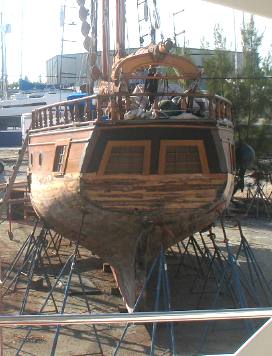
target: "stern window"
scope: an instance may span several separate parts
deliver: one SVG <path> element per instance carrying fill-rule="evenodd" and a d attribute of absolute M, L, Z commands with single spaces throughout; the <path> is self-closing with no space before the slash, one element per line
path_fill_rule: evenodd
<path fill-rule="evenodd" d="M 196 146 L 170 146 L 166 148 L 165 163 L 165 174 L 193 173 L 200 173 L 202 172 L 200 159 L 198 149 Z"/>
<path fill-rule="evenodd" d="M 160 155 L 159 174 L 188 174 L 207 173 L 209 172 L 208 165 L 205 148 L 203 141 L 197 140 L 175 141 L 177 140 L 162 140 L 160 146 Z"/>
<path fill-rule="evenodd" d="M 110 175 L 123 174 L 148 174 L 149 170 L 150 162 L 150 149 L 151 145 L 150 141 L 108 141 L 99 169 L 98 174 Z"/>

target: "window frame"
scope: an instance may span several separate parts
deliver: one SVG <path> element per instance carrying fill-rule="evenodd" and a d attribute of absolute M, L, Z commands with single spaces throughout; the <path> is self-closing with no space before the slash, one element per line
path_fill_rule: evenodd
<path fill-rule="evenodd" d="M 39 152 L 38 161 L 39 167 L 41 167 L 43 162 L 43 153 L 41 152 Z"/>
<path fill-rule="evenodd" d="M 108 141 L 101 160 L 97 173 L 97 175 L 102 175 L 108 177 L 112 176 L 114 177 L 118 175 L 148 175 L 150 171 L 151 153 L 151 141 L 149 140 L 119 140 L 117 141 Z M 111 156 L 112 149 L 116 147 L 144 147 L 143 170 L 141 174 L 137 173 L 123 173 L 105 174 L 106 168 L 108 164 L 109 160 Z"/>
<path fill-rule="evenodd" d="M 69 153 L 71 143 L 71 139 L 69 138 L 70 139 L 57 140 L 55 144 L 54 156 L 53 163 L 52 172 L 54 176 L 62 176 L 65 174 L 67 166 L 67 161 Z M 65 147 L 65 151 L 63 157 L 63 161 L 61 167 L 62 168 L 58 171 L 54 171 L 56 158 L 56 155 L 58 147 Z"/>
<path fill-rule="evenodd" d="M 159 163 L 158 174 L 161 175 L 172 175 L 179 174 L 177 175 L 186 174 L 206 174 L 210 173 L 205 146 L 203 140 L 161 140 L 160 142 Z M 165 173 L 166 161 L 166 156 L 167 148 L 170 146 L 192 146 L 197 147 L 198 150 L 201 167 L 201 172 L 197 173 L 172 173 L 174 174 Z"/>

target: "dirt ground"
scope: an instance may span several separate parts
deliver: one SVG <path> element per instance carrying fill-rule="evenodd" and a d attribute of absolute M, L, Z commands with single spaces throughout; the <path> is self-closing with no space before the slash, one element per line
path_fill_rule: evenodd
<path fill-rule="evenodd" d="M 204 248 L 200 236 L 195 236 L 197 242 L 189 244 L 189 254 L 184 252 L 184 246 L 180 246 L 182 255 L 175 246 L 167 255 L 170 283 L 172 310 L 225 308 L 235 308 L 245 306 L 271 306 L 271 258 L 272 254 L 271 241 L 272 222 L 266 219 L 247 218 L 242 221 L 243 232 L 265 276 L 266 289 L 259 286 L 261 280 L 249 281 L 244 290 L 250 285 L 256 289 L 260 289 L 260 305 L 255 301 L 253 297 L 246 293 L 246 305 L 234 295 L 225 282 L 221 280 L 220 274 L 215 267 L 208 277 L 209 266 L 201 254 L 194 251 L 197 245 L 202 252 Z M 188 355 L 226 353 L 234 352 L 261 323 L 236 322 L 196 323 L 174 325 L 178 355 Z M 80 273 L 87 292 L 87 298 L 92 313 L 118 312 L 123 305 L 122 297 L 113 295 L 115 284 L 112 274 L 103 271 L 102 260 L 80 247 L 80 255 L 77 260 L 76 268 Z M 55 355 L 112 355 L 125 325 L 116 326 L 106 325 L 95 327 L 101 347 L 101 353 L 93 328 L 86 326 L 61 327 Z M 21 351 L 18 353 L 27 331 L 22 328 L 4 329 L 4 355 L 50 355 L 56 328 L 33 329 L 26 339 Z M 49 291 L 45 276 L 45 270 L 53 286 L 61 266 L 75 250 L 65 239 L 61 244 L 58 258 L 52 248 L 48 249 L 49 260 L 44 256 L 44 267 L 35 271 L 33 279 L 37 282 L 43 280 L 43 287 L 35 285 L 31 286 L 25 309 L 25 314 L 38 313 Z M 8 226 L 6 221 L 0 225 L 1 238 L 0 243 L 3 273 L 6 272 L 17 252 L 33 229 L 33 224 L 28 225 L 21 222 L 13 222 L 12 227 L 14 238 L 11 242 L 7 234 Z M 132 325 L 129 329 L 118 355 L 136 355 L 149 354 L 152 329 L 146 325 Z M 25 293 L 27 278 L 21 275 L 16 289 L 7 291 L 3 299 L 4 314 L 19 313 Z M 71 284 L 71 289 L 64 312 L 69 313 L 82 313 L 89 312 L 76 275 L 74 273 Z M 169 333 L 166 326 L 158 326 L 156 354 L 169 355 Z M 225 222 L 226 233 L 233 253 L 237 252 L 240 242 L 239 228 L 233 226 L 233 222 Z M 219 221 L 213 231 L 216 236 L 216 245 L 221 253 L 228 257 Z M 67 280 L 67 275 L 59 284 L 54 294 L 54 299 L 60 312 L 64 296 L 64 290 Z M 154 306 L 157 278 L 157 271 L 150 283 L 146 299 L 150 307 Z M 241 254 L 240 265 L 245 274 L 249 275 L 245 255 Z M 215 251 L 207 232 L 203 236 L 211 253 Z M 53 302 L 51 298 L 44 309 L 45 313 L 54 312 Z M 8 287 L 16 273 L 12 273 L 4 285 Z M 222 287 L 216 286 L 216 281 L 221 282 Z M 233 273 L 229 270 L 225 269 L 226 274 Z M 18 272 L 22 259 L 16 268 Z M 235 284 L 234 277 L 230 283 Z M 240 274 L 241 281 L 245 281 Z"/>
<path fill-rule="evenodd" d="M 263 201 L 259 199 L 259 210 L 257 219 L 256 201 L 248 213 L 249 217 L 244 217 L 252 198 L 246 201 L 245 197 L 249 189 L 255 194 L 250 181 L 243 194 L 238 194 L 229 212 L 239 218 L 244 235 L 251 248 L 242 248 L 237 264 L 231 263 L 231 256 L 236 255 L 241 245 L 241 235 L 235 219 L 225 219 L 224 224 L 225 232 L 229 242 L 227 246 L 220 220 L 216 224 L 212 231 L 215 235 L 208 231 L 174 247 L 166 253 L 172 310 L 186 310 L 272 306 L 272 261 L 272 219 L 267 214 Z M 125 310 L 123 301 L 116 291 L 116 286 L 112 274 L 103 270 L 103 260 L 80 247 L 73 275 L 66 305 L 63 311 L 64 292 L 68 279 L 68 268 L 58 283 L 57 278 L 62 267 L 75 250 L 75 245 L 70 245 L 68 241 L 62 240 L 58 254 L 53 247 L 51 235 L 47 235 L 48 247 L 42 250 L 42 265 L 35 268 L 27 299 L 26 294 L 31 257 L 27 261 L 22 274 L 18 275 L 26 249 L 4 284 L 3 313 L 7 315 L 19 313 L 25 300 L 24 314 L 38 314 L 48 295 L 51 286 L 56 285 L 53 295 L 43 309 L 44 313 L 60 312 L 71 313 L 87 313 L 89 309 L 93 313 L 117 313 Z M 265 320 L 250 322 L 238 321 L 174 324 L 177 355 L 193 355 L 233 353 Z M 61 327 L 56 346 L 55 355 L 81 356 L 86 355 L 112 355 L 124 329 L 124 325 L 106 325 L 93 327 L 81 325 Z M 35 328 L 31 330 L 23 328 L 5 328 L 3 332 L 4 348 L 3 355 L 53 355 L 52 348 L 57 328 Z M 6 275 L 8 270 L 17 253 L 34 228 L 34 221 L 12 221 L 13 240 L 9 239 L 9 224 L 4 218 L 0 225 L 0 254 L 2 269 L 2 280 Z M 117 355 L 149 355 L 152 336 L 152 326 L 144 325 L 131 325 Z M 156 338 L 156 355 L 171 355 L 169 326 L 158 324 Z M 156 267 L 146 291 L 144 302 L 140 306 L 154 310 L 156 297 L 158 269 Z M 159 310 L 165 310 L 167 301 L 165 289 L 160 292 Z M 11 154 L 7 160 L 4 152 L 0 152 L 0 159 L 5 159 L 8 172 L 15 163 Z M 271 185 L 264 184 L 264 191 L 267 197 L 271 191 Z M 77 272 L 81 275 L 85 291 L 84 295 Z M 40 225 L 34 234 L 37 238 L 41 229 Z M 17 283 L 14 290 L 14 279 L 19 276 Z M 52 231 L 54 242 L 59 241 Z"/>

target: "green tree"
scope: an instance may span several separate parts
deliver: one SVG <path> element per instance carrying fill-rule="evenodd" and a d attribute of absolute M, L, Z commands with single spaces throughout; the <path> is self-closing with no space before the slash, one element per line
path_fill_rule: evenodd
<path fill-rule="evenodd" d="M 241 30 L 242 40 L 242 66 L 238 75 L 234 67 L 234 59 L 230 57 L 230 53 L 226 51 L 226 40 L 219 25 L 215 26 L 214 35 L 215 55 L 211 58 L 206 60 L 204 64 L 204 70 L 207 77 L 212 78 L 223 78 L 221 79 L 209 79 L 208 84 L 208 88 L 211 92 L 223 95 L 227 98 L 232 101 L 235 120 L 240 128 L 240 132 L 241 138 L 245 140 L 256 148 L 259 155 L 264 150 L 272 150 L 271 140 L 266 135 L 265 127 L 271 118 L 272 110 L 272 80 L 267 78 L 272 75 L 272 57 L 270 53 L 263 61 L 259 53 L 262 42 L 263 34 L 259 34 L 255 26 L 254 17 L 251 16 L 250 21 L 244 25 Z M 223 79 L 228 77 L 231 79 Z M 258 120 L 261 118 L 265 120 Z"/>
<path fill-rule="evenodd" d="M 263 85 L 262 81 L 263 73 L 260 63 L 261 61 L 259 54 L 259 48 L 262 42 L 263 35 L 259 35 L 256 29 L 253 16 L 251 16 L 250 21 L 244 25 L 241 31 L 242 38 L 243 58 L 243 75 L 246 79 L 240 84 L 241 88 L 241 93 L 243 93 L 243 101 L 239 103 L 243 105 L 245 118 L 247 120 L 246 139 L 250 142 L 250 134 L 251 124 L 254 123 L 261 113 L 265 104 L 262 97 Z"/>
<path fill-rule="evenodd" d="M 210 93 L 225 96 L 229 93 L 230 89 L 230 84 L 228 80 L 223 78 L 227 78 L 233 75 L 234 71 L 234 64 L 230 52 L 226 50 L 226 38 L 223 34 L 222 28 L 217 24 L 214 28 L 214 44 L 215 48 L 214 51 L 214 55 L 204 61 L 204 72 L 208 78 L 207 84 L 207 88 Z M 204 39 L 201 43 L 204 44 Z"/>
<path fill-rule="evenodd" d="M 265 58 L 264 58 L 262 66 L 264 76 L 263 91 L 263 100 L 264 100 L 266 104 L 264 107 L 264 113 L 263 113 L 265 118 L 270 119 L 270 123 L 272 123 L 272 47 L 271 45 L 271 49 Z"/>
<path fill-rule="evenodd" d="M 172 51 L 171 52 L 176 55 L 185 57 L 189 59 L 191 59 L 190 56 L 190 49 L 186 47 L 174 47 Z M 174 68 L 172 67 L 168 67 L 166 71 L 166 75 L 170 77 L 180 76 L 178 75 L 180 75 L 178 71 Z M 187 88 L 189 85 L 189 81 L 183 80 L 180 79 L 180 80 L 173 79 L 168 81 L 171 83 L 176 83 L 182 87 L 183 87 Z"/>

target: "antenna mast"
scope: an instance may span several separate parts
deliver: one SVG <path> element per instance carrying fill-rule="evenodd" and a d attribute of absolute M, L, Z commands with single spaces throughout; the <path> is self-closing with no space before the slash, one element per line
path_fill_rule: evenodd
<path fill-rule="evenodd" d="M 177 36 L 178 36 L 185 33 L 185 30 L 182 31 L 177 33 L 176 31 L 175 20 L 175 16 L 179 14 L 184 12 L 184 9 L 181 10 L 176 12 L 175 12 L 171 15 L 173 15 L 173 22 L 174 38 L 175 46 L 177 49 Z M 185 37 L 184 39 L 184 49 L 185 47 Z"/>

